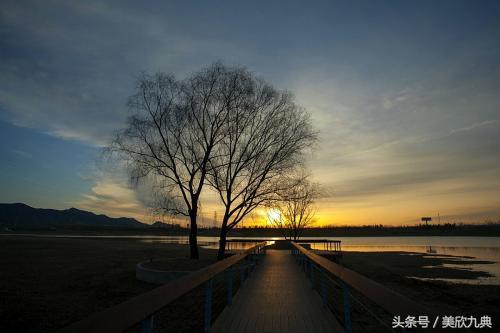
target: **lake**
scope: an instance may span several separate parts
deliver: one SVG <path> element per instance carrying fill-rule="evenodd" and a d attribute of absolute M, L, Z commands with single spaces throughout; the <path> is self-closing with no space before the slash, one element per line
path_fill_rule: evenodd
<path fill-rule="evenodd" d="M 448 267 L 453 267 L 459 269 L 468 269 L 487 272 L 493 275 L 492 277 L 479 278 L 471 280 L 459 279 L 441 279 L 450 282 L 476 284 L 500 284 L 500 237 L 454 237 L 432 236 L 425 237 L 409 236 L 399 236 L 395 237 L 308 237 L 301 239 L 301 243 L 309 240 L 320 240 L 324 239 L 341 241 L 343 251 L 371 252 L 403 252 L 426 253 L 430 255 L 448 255 L 462 257 L 461 260 L 464 264 L 444 265 Z M 154 242 L 169 242 L 181 244 L 187 244 L 187 237 L 170 237 L 166 236 L 147 240 Z M 218 237 L 198 237 L 201 246 L 209 248 L 216 248 L 218 244 Z M 466 264 L 472 258 L 489 261 L 491 264 Z M 231 245 L 242 250 L 253 245 L 249 243 L 240 242 Z M 250 237 L 256 240 L 276 240 L 283 239 L 282 237 Z M 323 243 L 311 244 L 313 249 L 323 250 Z M 228 239 L 245 241 L 245 237 L 228 237 Z"/>
<path fill-rule="evenodd" d="M 494 277 L 481 278 L 472 280 L 446 280 L 451 282 L 481 284 L 500 284 L 500 237 L 454 237 L 432 236 L 425 237 L 407 236 L 398 236 L 394 237 L 308 237 L 300 240 L 306 243 L 308 239 L 312 240 L 325 239 L 342 241 L 342 251 L 377 252 L 403 252 L 426 253 L 430 255 L 444 255 L 459 256 L 464 263 L 471 258 L 492 262 L 490 264 L 454 265 L 452 266 L 459 269 L 469 269 L 488 272 Z M 43 237 L 96 238 L 128 238 L 150 243 L 160 242 L 164 243 L 187 244 L 189 239 L 185 236 L 158 236 L 130 235 L 124 236 L 112 235 L 108 236 L 68 235 L 20 234 L 16 235 Z M 218 248 L 218 237 L 198 236 L 199 246 L 210 248 Z M 231 244 L 232 249 L 244 249 L 254 245 L 243 241 L 248 238 L 242 237 L 228 237 L 228 239 L 242 241 Z M 255 240 L 276 240 L 283 239 L 282 237 L 250 237 Z M 313 249 L 322 249 L 323 243 L 312 244 Z"/>

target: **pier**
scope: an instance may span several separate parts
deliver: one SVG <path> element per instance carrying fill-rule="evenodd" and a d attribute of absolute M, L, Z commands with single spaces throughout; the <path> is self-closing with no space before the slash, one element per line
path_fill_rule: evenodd
<path fill-rule="evenodd" d="M 185 308 L 190 332 L 220 333 L 227 332 L 344 332 L 348 333 L 360 331 L 395 332 L 404 331 L 391 328 L 391 320 L 394 316 L 431 315 L 435 313 L 394 291 L 317 253 L 305 244 L 288 242 L 288 249 L 274 249 L 266 242 L 261 242 L 242 252 L 236 253 L 221 261 L 117 305 L 64 328 L 60 332 L 70 333 L 79 332 L 175 332 L 180 329 L 169 326 L 168 306 L 179 306 L 176 301 L 183 298 L 199 303 Z"/>
<path fill-rule="evenodd" d="M 254 275 L 236 296 L 232 305 L 226 308 L 215 322 L 212 329 L 213 333 L 236 332 L 333 332 L 343 332 L 342 328 L 329 310 L 322 306 L 321 296 L 311 291 L 306 277 L 301 271 L 299 266 L 288 251 L 268 250 L 265 259 Z"/>

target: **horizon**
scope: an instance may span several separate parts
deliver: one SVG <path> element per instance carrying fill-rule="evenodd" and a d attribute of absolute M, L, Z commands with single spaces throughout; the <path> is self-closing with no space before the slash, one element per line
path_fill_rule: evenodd
<path fill-rule="evenodd" d="M 219 60 L 228 65 L 241 65 L 278 88 L 294 92 L 297 103 L 309 111 L 320 137 L 318 147 L 307 161 L 314 180 L 320 183 L 326 195 L 317 202 L 317 225 L 418 225 L 422 216 L 440 217 L 443 223 L 500 220 L 500 51 L 500 2 L 455 1 L 402 3 L 361 1 L 354 3 L 321 1 L 310 7 L 298 2 L 268 5 L 264 8 L 226 1 L 219 8 L 204 4 L 171 4 L 154 1 L 148 8 L 132 3 L 75 2 L 63 3 L 5 2 L 1 5 L 0 76 L 0 202 L 21 202 L 33 207 L 60 209 L 71 207 L 113 217 L 131 217 L 149 224 L 157 219 L 147 206 L 150 195 L 148 187 L 131 187 L 123 167 L 103 162 L 101 151 L 116 130 L 123 128 L 128 112 L 126 103 L 141 72 L 165 71 L 182 78 Z M 210 224 L 215 214 L 222 217 L 222 209 L 215 194 L 206 187 L 202 200 L 200 224 Z M 241 225 L 264 224 L 266 210 L 260 208 Z"/>
<path fill-rule="evenodd" d="M 356 224 L 352 225 L 330 224 L 314 224 L 303 227 L 305 229 L 318 229 L 341 228 L 405 228 L 424 227 L 426 228 L 452 226 L 473 226 L 500 225 L 500 219 L 495 221 L 491 219 L 486 219 L 482 221 L 472 221 L 466 222 L 458 220 L 451 221 L 443 221 L 439 220 L 432 220 L 428 226 L 422 222 L 414 224 L 398 224 L 400 225 L 390 224 L 386 225 L 382 224 Z M 170 225 L 177 225 L 182 229 L 190 229 L 186 226 L 185 221 L 173 220 L 166 220 L 160 216 L 157 220 L 148 221 L 144 221 L 128 216 L 112 216 L 102 213 L 95 212 L 72 207 L 58 209 L 47 207 L 36 207 L 20 202 L 0 202 L 0 205 L 22 205 L 33 209 L 42 210 L 54 210 L 58 211 L 79 210 L 85 212 L 91 213 L 98 216 L 101 215 L 115 219 L 133 219 L 143 224 L 151 226 L 156 223 L 160 223 Z M 268 223 L 257 223 L 253 224 L 249 223 L 241 223 L 236 226 L 235 229 L 257 229 L 261 228 L 266 229 L 280 229 L 276 226 Z M 198 227 L 201 229 L 220 229 L 220 225 L 216 224 L 213 219 L 212 221 L 200 223 Z"/>

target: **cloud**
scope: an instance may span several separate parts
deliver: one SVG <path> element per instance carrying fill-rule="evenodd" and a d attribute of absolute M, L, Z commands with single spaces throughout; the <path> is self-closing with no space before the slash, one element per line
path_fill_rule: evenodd
<path fill-rule="evenodd" d="M 407 193 L 415 193 L 426 187 L 446 200 L 451 194 L 439 188 L 439 183 L 466 180 L 462 192 L 483 187 L 482 199 L 489 204 L 494 204 L 483 184 L 498 179 L 500 133 L 494 130 L 500 119 L 498 22 L 497 18 L 467 15 L 471 21 L 464 25 L 461 15 L 447 15 L 444 22 L 438 10 L 418 6 L 420 10 L 390 11 L 383 5 L 383 15 L 364 14 L 349 8 L 298 10 L 293 6 L 268 6 L 266 10 L 229 2 L 224 6 L 201 5 L 197 6 L 153 1 L 148 7 L 138 3 L 83 1 L 17 1 L 2 4 L 0 26 L 0 112 L 11 122 L 65 139 L 82 141 L 94 146 L 104 146 L 117 128 L 122 127 L 128 114 L 125 105 L 128 96 L 134 91 L 134 79 L 142 71 L 164 70 L 182 76 L 215 60 L 245 65 L 278 87 L 295 91 L 298 102 L 309 110 L 321 137 L 320 147 L 310 161 L 315 178 L 337 192 L 328 205 L 375 206 L 374 196 L 405 196 L 400 205 L 412 205 Z M 147 216 L 145 193 L 128 187 L 126 180 L 101 175 L 90 179 L 93 189 L 82 197 L 81 205 L 115 215 L 131 214 Z M 206 215 L 210 216 L 217 207 L 217 198 L 208 192 L 204 197 Z M 458 30 L 462 27 L 474 27 L 474 22 L 489 22 L 491 28 Z M 323 13 L 343 13 L 334 20 Z M 401 16 L 401 12 L 412 12 L 411 17 Z M 276 19 L 285 9 L 291 12 Z M 454 37 L 461 30 L 460 43 Z M 419 22 L 426 18 L 425 29 Z"/>
<path fill-rule="evenodd" d="M 19 156 L 20 156 L 26 159 L 33 159 L 33 155 L 25 151 L 17 149 L 13 149 L 12 152 Z"/>
<path fill-rule="evenodd" d="M 0 56 L 0 108 L 10 121 L 19 126 L 30 127 L 64 139 L 80 140 L 101 147 L 111 138 L 114 131 L 124 126 L 128 113 L 126 107 L 127 98 L 133 93 L 136 78 L 143 71 L 153 71 L 163 70 L 183 75 L 220 58 L 222 54 L 232 54 L 233 58 L 244 54 L 246 47 L 227 43 L 220 39 L 200 37 L 184 28 L 177 18 L 167 19 L 163 16 L 139 6 L 118 6 L 94 1 L 76 2 L 49 1 L 42 4 L 28 0 L 28 3 L 9 3 L 2 7 L 0 28 L 3 32 L 0 47 L 5 51 Z M 202 48 L 204 55 L 198 54 Z"/>
<path fill-rule="evenodd" d="M 388 195 L 397 195 L 420 191 L 426 191 L 431 194 L 444 196 L 453 192 L 468 193 L 478 193 L 491 191 L 497 189 L 492 184 L 498 176 L 497 172 L 488 169 L 484 170 L 477 168 L 473 172 L 468 168 L 447 170 L 446 168 L 441 168 L 434 166 L 432 170 L 429 168 L 421 171 L 417 168 L 413 169 L 406 169 L 401 172 L 388 172 L 376 175 L 376 174 L 364 177 L 352 178 L 337 183 L 331 186 L 335 189 L 333 199 L 337 201 L 353 201 L 367 199 L 367 198 Z M 492 177 L 489 181 L 485 181 L 486 176 Z"/>
<path fill-rule="evenodd" d="M 143 222 L 150 222 L 153 218 L 150 211 L 146 207 L 139 197 L 138 193 L 135 189 L 131 188 L 123 178 L 114 177 L 110 175 L 106 176 L 102 175 L 93 181 L 93 185 L 89 193 L 81 193 L 81 199 L 72 203 L 74 205 L 79 208 L 97 213 L 101 213 L 115 217 L 133 217 Z"/>
<path fill-rule="evenodd" d="M 407 89 L 404 89 L 393 96 L 387 97 L 383 99 L 383 107 L 386 109 L 391 109 L 395 107 L 399 104 L 405 101 L 409 98 L 410 98 L 410 95 Z"/>
<path fill-rule="evenodd" d="M 484 127 L 495 124 L 499 122 L 500 122 L 500 119 L 495 119 L 491 120 L 488 120 L 477 123 L 474 123 L 468 126 L 460 128 L 452 129 L 449 133 L 448 135 L 452 135 L 457 133 L 470 131 L 476 129 Z"/>

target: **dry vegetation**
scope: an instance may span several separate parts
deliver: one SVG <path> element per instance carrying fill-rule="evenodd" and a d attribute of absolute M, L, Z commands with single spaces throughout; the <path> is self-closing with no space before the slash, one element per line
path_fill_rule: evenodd
<path fill-rule="evenodd" d="M 189 253 L 188 247 L 183 245 L 154 243 L 145 243 L 132 239 L 59 238 L 1 236 L 0 249 L 0 263 L 2 267 L 0 281 L 0 332 L 46 332 L 53 331 L 96 312 L 121 302 L 155 287 L 135 279 L 135 263 L 154 257 L 186 258 L 175 262 L 179 263 L 179 269 L 185 268 Z M 216 251 L 199 249 L 203 262 L 209 263 L 211 257 L 215 261 Z"/>

